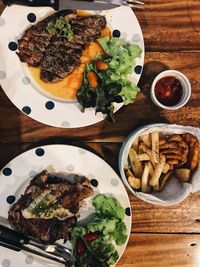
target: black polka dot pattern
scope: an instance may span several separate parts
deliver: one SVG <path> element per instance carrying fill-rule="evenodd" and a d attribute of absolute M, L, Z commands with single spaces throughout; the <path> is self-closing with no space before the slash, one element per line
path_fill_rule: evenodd
<path fill-rule="evenodd" d="M 12 174 L 12 170 L 9 168 L 4 168 L 3 170 L 3 174 L 6 176 L 10 176 Z"/>
<path fill-rule="evenodd" d="M 17 43 L 15 42 L 11 42 L 8 44 L 8 48 L 12 51 L 16 51 L 18 46 L 17 47 Z"/>
<path fill-rule="evenodd" d="M 98 185 L 98 181 L 96 179 L 92 179 L 90 182 L 93 187 L 97 187 Z"/>
<path fill-rule="evenodd" d="M 129 207 L 125 209 L 125 213 L 127 216 L 131 216 L 131 211 Z"/>
<path fill-rule="evenodd" d="M 114 38 L 115 37 L 119 38 L 121 36 L 121 32 L 120 31 L 116 29 L 117 30 L 114 30 L 112 34 Z"/>
<path fill-rule="evenodd" d="M 138 65 L 137 65 L 134 70 L 136 74 L 140 74 L 142 71 L 142 66 Z"/>
<path fill-rule="evenodd" d="M 28 106 L 24 106 L 22 109 L 22 111 L 28 115 L 31 113 L 31 108 Z"/>
<path fill-rule="evenodd" d="M 36 15 L 33 13 L 29 13 L 27 16 L 28 21 L 32 23 L 34 23 L 36 20 Z"/>
<path fill-rule="evenodd" d="M 8 204 L 13 204 L 15 201 L 15 196 L 11 195 L 9 195 L 6 200 Z"/>
<path fill-rule="evenodd" d="M 48 101 L 48 103 L 47 101 L 45 105 L 46 109 L 51 110 L 55 107 L 55 106 L 54 102 L 50 101 Z"/>
<path fill-rule="evenodd" d="M 44 155 L 45 153 L 44 149 L 40 148 L 37 148 L 35 151 L 36 155 L 40 157 Z"/>

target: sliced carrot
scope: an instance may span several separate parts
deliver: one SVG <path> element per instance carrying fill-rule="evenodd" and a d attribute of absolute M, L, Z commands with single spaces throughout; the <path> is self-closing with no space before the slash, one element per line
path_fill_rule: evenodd
<path fill-rule="evenodd" d="M 87 74 L 87 79 L 89 83 L 93 88 L 97 88 L 99 83 L 97 74 L 93 71 L 89 71 Z"/>
<path fill-rule="evenodd" d="M 101 60 L 99 60 L 95 63 L 97 70 L 107 70 L 109 66 L 107 63 Z"/>

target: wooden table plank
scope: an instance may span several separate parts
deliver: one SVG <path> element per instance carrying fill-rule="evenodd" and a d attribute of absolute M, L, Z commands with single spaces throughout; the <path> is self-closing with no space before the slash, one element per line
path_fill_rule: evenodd
<path fill-rule="evenodd" d="M 199 117 L 200 111 L 200 79 L 199 81 L 200 73 L 199 65 L 200 59 L 200 53 L 157 53 L 151 52 L 153 53 L 146 53 L 144 70 L 139 85 L 141 89 L 141 92 L 138 96 L 136 102 L 119 110 L 116 115 L 116 122 L 112 124 L 104 121 L 91 126 L 75 129 L 65 129 L 47 126 L 36 121 L 19 112 L 0 89 L 0 123 L 1 127 L 0 136 L 0 141 L 35 141 L 54 138 L 66 138 L 69 140 L 78 141 L 88 141 L 86 140 L 120 142 L 134 129 L 142 125 L 158 122 L 163 122 L 174 123 L 199 127 L 200 125 Z M 192 85 L 192 96 L 188 104 L 184 107 L 175 111 L 168 111 L 160 109 L 153 104 L 149 96 L 149 92 L 153 77 L 162 70 L 169 68 L 183 71 L 189 78 Z"/>
<path fill-rule="evenodd" d="M 129 242 L 124 254 L 121 259 L 117 265 L 119 267 L 121 266 L 126 267 L 153 267 L 157 266 L 162 267 L 167 267 L 171 266 L 176 267 L 200 267 L 200 235 L 186 235 L 182 234 L 178 235 L 165 234 L 167 235 L 145 234 L 131 234 Z"/>
<path fill-rule="evenodd" d="M 149 204 L 133 196 L 130 196 L 132 211 L 133 211 L 132 230 L 134 232 L 147 232 L 151 233 L 152 232 L 175 233 L 186 232 L 191 233 L 195 232 L 200 233 L 200 192 L 196 192 L 195 194 L 191 194 L 182 202 L 176 205 L 165 207 Z"/>
<path fill-rule="evenodd" d="M 142 0 L 145 4 L 145 9 L 142 11 L 135 11 L 137 17 L 139 21 L 144 35 L 146 51 L 184 51 L 182 50 L 191 51 L 199 51 L 200 45 L 200 40 L 199 36 L 200 30 L 200 4 L 199 0 Z"/>

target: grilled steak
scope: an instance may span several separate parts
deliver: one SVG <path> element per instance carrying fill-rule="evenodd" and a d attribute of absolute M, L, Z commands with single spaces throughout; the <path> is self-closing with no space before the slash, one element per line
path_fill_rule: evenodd
<path fill-rule="evenodd" d="M 46 82 L 57 82 L 72 73 L 75 68 L 80 65 L 80 57 L 84 48 L 91 42 L 99 38 L 102 30 L 106 25 L 106 21 L 105 17 L 99 15 L 85 16 L 77 16 L 74 10 L 66 10 L 55 13 L 42 21 L 26 30 L 23 36 L 18 42 L 18 50 L 17 54 L 22 62 L 26 62 L 30 66 L 41 68 L 41 79 Z M 67 38 L 57 36 L 49 32 L 47 28 L 49 22 L 54 23 L 61 17 L 64 17 L 68 22 L 70 24 L 73 35 L 72 39 L 68 40 Z"/>
<path fill-rule="evenodd" d="M 82 201 L 93 194 L 93 190 L 90 185 L 89 180 L 85 177 L 81 177 L 70 173 L 68 178 L 72 178 L 76 182 L 72 183 L 64 179 L 54 176 L 50 176 L 46 169 L 32 179 L 24 194 L 20 198 L 11 208 L 9 212 L 8 218 L 15 229 L 25 234 L 33 237 L 45 243 L 52 243 L 59 239 L 68 239 L 71 230 L 77 221 L 76 214 L 79 210 Z"/>

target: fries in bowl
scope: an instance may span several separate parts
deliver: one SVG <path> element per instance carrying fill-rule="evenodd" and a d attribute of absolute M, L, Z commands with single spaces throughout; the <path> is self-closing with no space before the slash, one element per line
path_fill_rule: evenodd
<path fill-rule="evenodd" d="M 130 186 L 135 190 L 145 193 L 150 193 L 154 191 L 159 192 L 163 190 L 166 184 L 174 174 L 181 182 L 190 182 L 193 171 L 197 168 L 199 162 L 200 148 L 198 139 L 190 133 L 186 132 L 182 134 L 167 134 L 160 132 L 154 131 L 147 134 L 142 134 L 135 138 L 128 152 L 127 164 L 124 169 L 125 175 Z"/>

